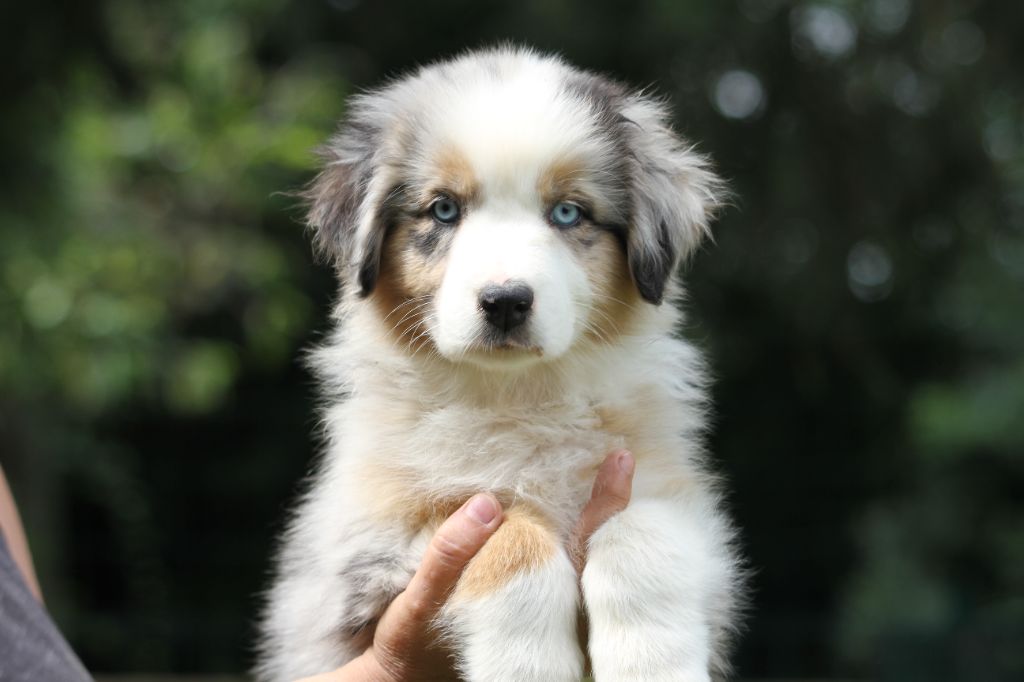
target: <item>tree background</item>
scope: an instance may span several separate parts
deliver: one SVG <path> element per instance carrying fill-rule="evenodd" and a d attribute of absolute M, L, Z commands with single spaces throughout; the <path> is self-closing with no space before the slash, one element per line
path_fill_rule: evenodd
<path fill-rule="evenodd" d="M 239 672 L 250 664 L 256 596 L 265 583 L 272 540 L 314 452 L 314 388 L 301 352 L 323 334 L 334 285 L 329 270 L 313 263 L 294 202 L 278 193 L 299 187 L 314 174 L 312 148 L 332 131 L 350 93 L 421 63 L 507 38 L 563 54 L 573 63 L 652 88 L 672 98 L 679 129 L 714 157 L 737 197 L 690 268 L 689 337 L 707 350 L 717 378 L 712 452 L 731 482 L 731 502 L 755 576 L 753 608 L 736 660 L 741 677 L 800 676 L 995 682 L 1024 677 L 1024 83 L 1024 5 L 1006 0 L 860 1 L 522 0 L 516 3 L 328 0 L 224 0 L 37 2 L 5 6 L 0 132 L 0 455 L 22 509 L 51 611 L 93 671 Z"/>

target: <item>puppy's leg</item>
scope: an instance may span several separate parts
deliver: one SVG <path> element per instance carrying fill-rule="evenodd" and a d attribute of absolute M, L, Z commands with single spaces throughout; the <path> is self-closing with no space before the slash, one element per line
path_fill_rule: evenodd
<path fill-rule="evenodd" d="M 723 669 L 722 650 L 733 608 L 737 568 L 729 550 L 730 529 L 710 500 L 639 499 L 602 526 L 591 538 L 587 562 L 582 577 L 582 588 L 590 625 L 589 648 L 596 682 L 708 682 L 712 672 Z"/>
<path fill-rule="evenodd" d="M 420 538 L 409 539 L 396 533 L 377 530 L 367 523 L 346 525 L 347 533 L 328 547 L 315 544 L 327 535 L 311 537 L 300 527 L 288 536 L 279 561 L 279 575 L 270 593 L 261 626 L 262 634 L 256 678 L 262 682 L 284 682 L 334 669 L 360 654 L 370 645 L 377 620 L 390 602 L 407 584 L 414 571 L 425 544 Z"/>
<path fill-rule="evenodd" d="M 577 641 L 576 620 L 578 601 L 577 576 L 567 555 L 554 534 L 540 518 L 526 510 L 513 508 L 507 511 L 501 527 L 467 567 L 442 617 L 443 624 L 451 633 L 463 676 L 471 682 L 578 682 L 582 673 L 582 655 Z"/>

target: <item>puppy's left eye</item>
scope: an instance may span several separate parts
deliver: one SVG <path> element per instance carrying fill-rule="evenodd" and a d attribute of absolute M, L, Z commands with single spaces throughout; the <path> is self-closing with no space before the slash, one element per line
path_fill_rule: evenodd
<path fill-rule="evenodd" d="M 580 221 L 582 217 L 582 210 L 578 205 L 568 202 L 560 202 L 554 206 L 550 214 L 550 219 L 552 223 L 560 227 L 571 227 L 577 225 Z"/>
<path fill-rule="evenodd" d="M 447 197 L 442 197 L 433 202 L 430 207 L 431 215 L 438 221 L 445 224 L 453 224 L 459 219 L 460 213 L 460 208 L 457 202 Z"/>

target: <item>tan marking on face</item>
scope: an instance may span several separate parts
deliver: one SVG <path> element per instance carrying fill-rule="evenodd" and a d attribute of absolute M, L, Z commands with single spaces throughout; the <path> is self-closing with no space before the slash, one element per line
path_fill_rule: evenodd
<path fill-rule="evenodd" d="M 501 526 L 467 566 L 456 588 L 455 598 L 476 598 L 493 593 L 509 583 L 517 575 L 538 568 L 553 556 L 556 546 L 553 532 L 545 520 L 531 510 L 521 507 L 512 507 L 506 511 Z"/>
<path fill-rule="evenodd" d="M 537 187 L 543 206 L 547 209 L 560 201 L 567 200 L 581 202 L 585 200 L 586 168 L 579 160 L 568 158 L 558 161 L 548 166 L 538 179 Z"/>
<path fill-rule="evenodd" d="M 414 247 L 413 240 L 416 233 L 435 229 L 430 219 L 410 219 L 395 225 L 383 246 L 380 274 L 371 298 L 391 336 L 396 340 L 407 345 L 414 352 L 432 343 L 427 331 L 426 322 L 432 298 L 441 285 L 447 260 L 443 255 L 426 255 Z"/>
<path fill-rule="evenodd" d="M 433 157 L 432 162 L 433 168 L 430 181 L 424 189 L 426 193 L 422 198 L 427 205 L 439 194 L 453 195 L 452 198 L 458 200 L 463 209 L 479 197 L 480 189 L 478 181 L 469 160 L 456 148 L 449 145 L 440 149 Z"/>
<path fill-rule="evenodd" d="M 644 304 L 631 278 L 626 257 L 616 238 L 608 231 L 584 224 L 567 231 L 567 238 L 572 240 L 574 231 L 579 231 L 580 237 L 574 240 L 573 249 L 586 272 L 593 296 L 593 307 L 589 312 L 586 334 L 590 339 L 605 343 L 614 343 L 619 336 L 630 332 L 638 309 Z"/>
<path fill-rule="evenodd" d="M 409 347 L 412 353 L 432 345 L 432 340 L 427 332 L 426 319 L 434 296 L 442 283 L 447 263 L 444 246 L 449 236 L 441 235 L 439 247 L 434 253 L 425 253 L 415 246 L 418 237 L 422 238 L 439 228 L 426 213 L 431 203 L 443 194 L 457 200 L 463 210 L 479 195 L 479 186 L 468 160 L 454 147 L 443 147 L 434 157 L 429 182 L 425 182 L 415 200 L 420 205 L 411 207 L 398 223 L 392 227 L 383 247 L 379 280 L 371 296 L 391 336 Z M 457 225 L 446 229 L 457 230 Z"/>

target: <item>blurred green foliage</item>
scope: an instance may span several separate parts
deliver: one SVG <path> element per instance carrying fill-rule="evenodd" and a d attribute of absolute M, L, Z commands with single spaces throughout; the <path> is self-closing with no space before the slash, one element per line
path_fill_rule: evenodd
<path fill-rule="evenodd" d="M 0 30 L 4 54 L 0 181 L 0 455 L 24 510 L 50 605 L 87 663 L 96 670 L 238 671 L 246 666 L 256 599 L 282 510 L 312 458 L 315 400 L 300 354 L 324 329 L 334 282 L 325 268 L 314 267 L 289 192 L 309 179 L 316 165 L 310 150 L 333 130 L 348 94 L 403 69 L 468 47 L 509 39 L 564 53 L 574 63 L 654 87 L 674 100 L 680 129 L 716 159 L 738 198 L 691 269 L 691 336 L 708 349 L 718 378 L 713 449 L 728 475 L 757 591 L 738 661 L 743 676 L 865 676 L 883 680 L 1009 680 L 1024 677 L 1024 263 L 1024 8 L 1008 0 L 647 2 L 527 0 L 519 3 L 230 0 L 147 3 L 113 0 L 66 6 L 44 0 L 10 7 Z"/>

